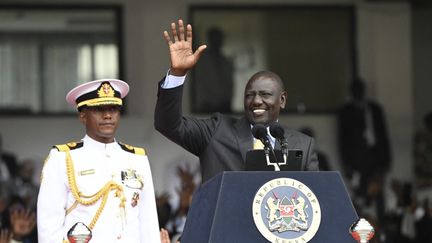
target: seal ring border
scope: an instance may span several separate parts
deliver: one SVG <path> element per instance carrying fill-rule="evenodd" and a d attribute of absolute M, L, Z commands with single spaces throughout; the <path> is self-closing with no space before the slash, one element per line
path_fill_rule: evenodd
<path fill-rule="evenodd" d="M 253 200 L 252 207 L 252 213 L 255 224 L 260 233 L 268 240 L 271 242 L 296 242 L 298 241 L 303 242 L 307 242 L 311 240 L 315 235 L 319 228 L 321 220 L 321 209 L 317 198 L 310 188 L 303 183 L 297 180 L 291 178 L 281 177 L 269 181 L 260 187 L 255 196 Z M 287 239 L 276 236 L 269 230 L 262 220 L 261 211 L 262 200 L 269 191 L 274 188 L 280 187 L 282 186 L 286 186 L 294 188 L 300 191 L 306 195 L 309 202 L 312 207 L 313 219 L 312 223 L 306 233 L 299 237 L 290 239 Z M 315 199 L 316 203 L 311 202 Z M 256 203 L 259 199 L 260 203 Z"/>

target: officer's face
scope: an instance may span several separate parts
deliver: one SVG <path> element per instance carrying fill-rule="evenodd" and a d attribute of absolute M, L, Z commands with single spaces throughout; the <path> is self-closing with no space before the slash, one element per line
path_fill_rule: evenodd
<path fill-rule="evenodd" d="M 247 85 L 245 89 L 244 98 L 244 107 L 245 113 L 248 119 L 251 124 L 260 124 L 267 125 L 272 122 L 277 120 L 279 115 L 280 109 L 283 109 L 285 107 L 286 97 L 286 92 L 282 90 L 282 87 L 276 81 L 271 78 L 264 76 L 262 76 L 255 79 L 250 80 Z"/>
<path fill-rule="evenodd" d="M 86 127 L 86 131 L 89 136 L 97 141 L 104 143 L 110 143 L 114 141 L 115 133 L 119 123 L 120 117 L 120 111 L 121 107 L 113 105 L 102 105 L 104 106 L 84 107 L 83 110 L 79 113 L 79 117 L 81 121 Z"/>

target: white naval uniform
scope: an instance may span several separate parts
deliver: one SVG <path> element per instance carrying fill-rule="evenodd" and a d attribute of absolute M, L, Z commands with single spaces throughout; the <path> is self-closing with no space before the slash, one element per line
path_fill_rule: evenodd
<path fill-rule="evenodd" d="M 124 214 L 120 206 L 120 198 L 115 196 L 115 191 L 110 191 L 108 199 L 104 208 L 92 231 L 91 243 L 125 242 L 130 243 L 161 243 L 160 238 L 153 183 L 149 164 L 147 156 L 133 153 L 125 150 L 116 142 L 106 144 L 98 142 L 86 135 L 82 140 L 83 146 L 69 151 L 72 158 L 78 190 L 84 195 L 92 195 L 99 191 L 108 181 L 113 180 L 123 188 L 126 199 Z M 55 148 L 50 151 L 49 156 L 43 167 L 41 184 L 38 198 L 37 213 L 38 237 L 39 243 L 61 243 L 66 237 L 68 231 L 76 222 L 81 222 L 88 226 L 94 217 L 103 199 L 98 200 L 95 204 L 87 206 L 80 204 L 66 215 L 66 211 L 75 203 L 68 180 L 66 168 L 66 153 Z M 123 184 L 120 172 L 135 170 L 138 177 L 142 178 L 144 187 L 134 189 Z M 139 193 L 139 199 L 136 206 L 132 206 L 134 201 L 132 198 L 134 194 Z"/>

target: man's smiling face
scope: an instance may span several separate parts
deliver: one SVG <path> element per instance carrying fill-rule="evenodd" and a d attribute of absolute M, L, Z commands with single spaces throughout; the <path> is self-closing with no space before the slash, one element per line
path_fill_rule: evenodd
<path fill-rule="evenodd" d="M 246 86 L 244 96 L 244 108 L 246 116 L 251 124 L 260 124 L 267 125 L 272 122 L 277 120 L 281 109 L 285 108 L 286 98 L 286 93 L 283 89 L 281 81 L 270 75 L 253 75 Z"/>

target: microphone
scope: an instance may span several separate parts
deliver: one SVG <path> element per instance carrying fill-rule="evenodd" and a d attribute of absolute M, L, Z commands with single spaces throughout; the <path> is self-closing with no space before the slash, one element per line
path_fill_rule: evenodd
<path fill-rule="evenodd" d="M 270 134 L 274 137 L 279 140 L 285 140 L 284 135 L 284 129 L 279 123 L 275 122 L 274 122 L 270 124 Z"/>
<path fill-rule="evenodd" d="M 269 149 L 272 148 L 272 147 L 267 134 L 267 130 L 265 126 L 261 124 L 257 124 L 253 126 L 252 131 L 253 136 L 257 139 L 261 140 L 264 145 L 264 147 Z"/>
<path fill-rule="evenodd" d="M 253 136 L 257 139 L 261 140 L 264 145 L 264 151 L 266 159 L 267 165 L 271 165 L 274 166 L 275 171 L 280 171 L 279 165 L 276 163 L 272 163 L 270 160 L 270 155 L 269 157 L 270 152 L 270 148 L 272 150 L 274 157 L 275 155 L 272 146 L 268 137 L 267 130 L 265 126 L 261 124 L 257 124 L 253 126 L 252 131 Z"/>
<path fill-rule="evenodd" d="M 277 139 L 281 146 L 281 148 L 284 160 L 284 164 L 286 164 L 288 155 L 288 143 L 285 137 L 284 136 L 284 129 L 279 123 L 275 122 L 273 122 L 270 126 L 269 131 L 270 129 L 270 134 L 275 138 Z"/>

